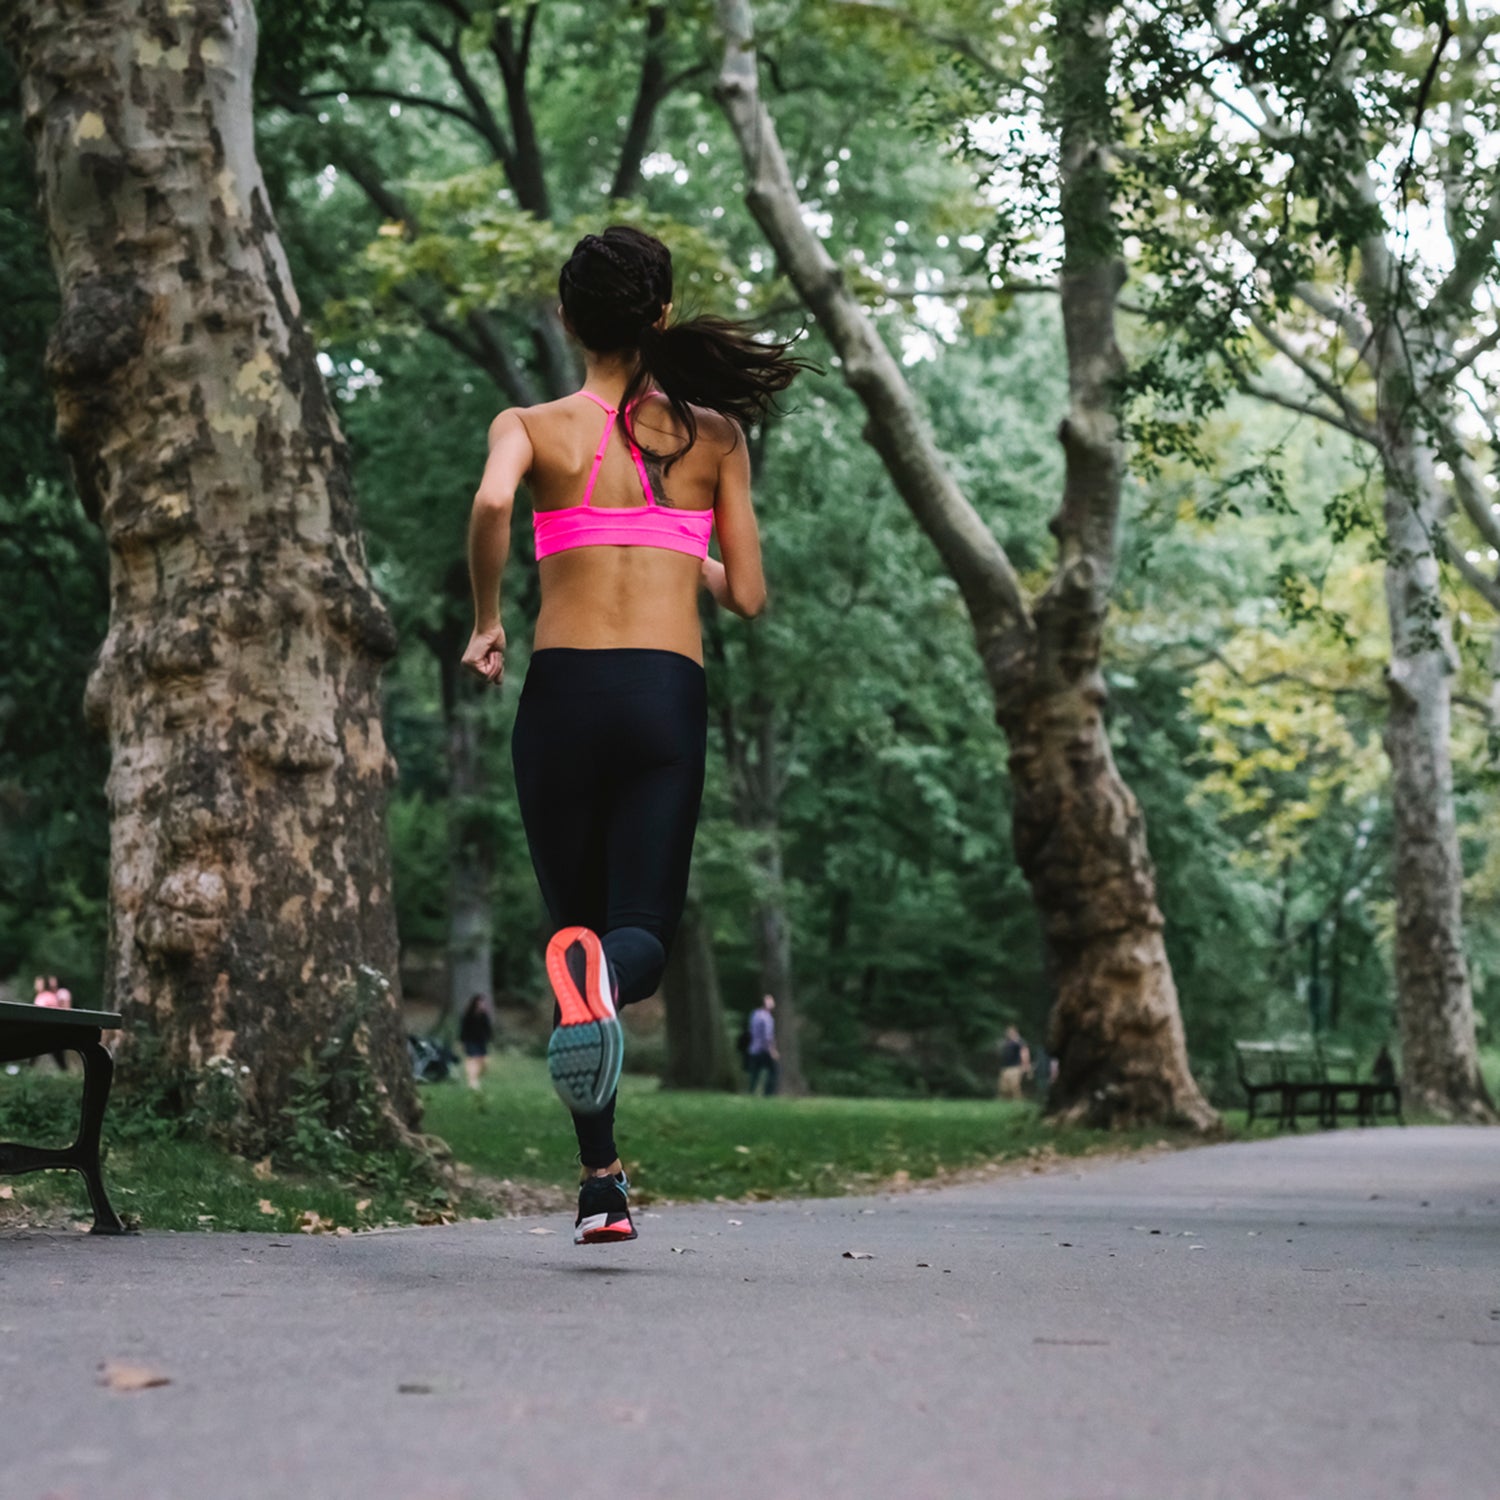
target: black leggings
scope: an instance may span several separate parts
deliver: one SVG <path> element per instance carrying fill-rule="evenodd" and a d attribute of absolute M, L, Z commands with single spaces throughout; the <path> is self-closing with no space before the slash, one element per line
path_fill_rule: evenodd
<path fill-rule="evenodd" d="M 519 805 L 536 874 L 553 930 L 578 924 L 598 932 L 615 977 L 619 1005 L 640 1001 L 657 991 L 684 903 L 692 848 L 701 799 L 706 751 L 706 685 L 703 667 L 677 652 L 632 648 L 603 650 L 554 648 L 537 651 L 530 662 L 513 732 L 512 750 Z M 615 1099 L 600 1114 L 573 1117 L 584 1166 L 607 1167 L 618 1155 L 613 1136 Z"/>

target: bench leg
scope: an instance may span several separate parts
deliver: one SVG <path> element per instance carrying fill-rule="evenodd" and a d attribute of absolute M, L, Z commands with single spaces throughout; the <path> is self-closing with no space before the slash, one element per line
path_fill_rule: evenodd
<path fill-rule="evenodd" d="M 79 1132 L 71 1150 L 74 1166 L 85 1179 L 94 1216 L 90 1233 L 116 1235 L 127 1233 L 126 1228 L 110 1204 L 103 1181 L 100 1157 L 100 1137 L 114 1070 L 112 1054 L 98 1040 L 74 1047 L 81 1059 L 84 1071 L 83 1094 Z"/>

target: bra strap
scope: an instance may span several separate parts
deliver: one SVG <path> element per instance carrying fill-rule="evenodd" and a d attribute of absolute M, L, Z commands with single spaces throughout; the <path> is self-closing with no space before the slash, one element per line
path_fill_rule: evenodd
<path fill-rule="evenodd" d="M 585 396 L 606 412 L 606 421 L 584 489 L 582 503 L 585 507 L 589 506 L 606 450 L 617 410 L 610 407 L 599 398 L 587 390 L 578 393 Z"/>
<path fill-rule="evenodd" d="M 629 416 L 647 397 L 643 396 L 632 403 L 627 416 L 627 433 L 631 455 L 640 478 L 645 499 L 648 506 L 655 507 L 657 503 L 641 450 L 629 434 L 628 425 Z"/>

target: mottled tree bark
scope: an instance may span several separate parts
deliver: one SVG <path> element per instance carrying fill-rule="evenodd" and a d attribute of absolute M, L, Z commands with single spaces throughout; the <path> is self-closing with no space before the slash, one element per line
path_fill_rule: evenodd
<path fill-rule="evenodd" d="M 397 1139 L 417 1118 L 394 985 L 398 958 L 382 812 L 392 765 L 380 728 L 377 675 L 395 640 L 368 576 L 348 479 L 347 455 L 297 305 L 254 151 L 251 104 L 256 24 L 247 0 L 0 1 L 0 32 L 18 62 L 63 304 L 49 354 L 60 427 L 82 498 L 104 529 L 111 551 L 111 626 L 88 687 L 89 711 L 111 737 L 111 938 L 107 1001 L 127 1015 L 127 1042 L 149 1032 L 160 1042 L 157 1066 L 188 1076 L 209 1066 L 236 1079 L 238 1103 L 225 1131 L 244 1150 L 275 1147 L 294 1069 L 355 1017 L 351 1040 L 377 1096 L 385 1139 Z"/>
<path fill-rule="evenodd" d="M 1423 426 L 1416 387 L 1425 367 L 1437 362 L 1428 329 L 1406 327 L 1394 295 L 1394 268 L 1383 240 L 1370 239 L 1362 249 L 1361 291 L 1372 316 L 1372 336 L 1363 353 L 1377 384 L 1376 440 L 1384 472 L 1385 584 L 1391 652 L 1386 675 L 1389 701 L 1384 741 L 1392 772 L 1396 917 L 1394 952 L 1403 1081 L 1408 1107 L 1456 1118 L 1494 1119 L 1494 1109 L 1479 1069 L 1472 991 L 1465 950 L 1462 916 L 1463 874 L 1454 807 L 1451 756 L 1451 681 L 1458 665 L 1442 596 L 1438 552 L 1452 499 L 1437 477 L 1437 453 Z"/>
<path fill-rule="evenodd" d="M 719 0 L 718 13 L 726 44 L 718 94 L 746 161 L 748 205 L 808 308 L 840 355 L 842 374 L 868 412 L 867 437 L 962 593 L 1001 724 L 1010 740 L 1017 852 L 1040 911 L 1056 985 L 1052 1044 L 1062 1061 L 1052 1105 L 1066 1117 L 1104 1125 L 1175 1123 L 1208 1130 L 1218 1121 L 1191 1078 L 1141 811 L 1114 765 L 1105 730 L 1100 636 L 1112 578 L 1120 496 L 1121 452 L 1111 382 L 1121 363 L 1114 339 L 1114 305 L 1122 275 L 1114 244 L 1108 177 L 1097 152 L 1107 122 L 1107 46 L 1103 5 L 1077 3 L 1058 14 L 1052 108 L 1060 131 L 1068 251 L 1063 290 L 1072 400 L 1061 434 L 1068 468 L 1063 505 L 1052 526 L 1059 539 L 1058 572 L 1032 610 L 1004 550 L 954 481 L 899 367 L 817 237 L 809 230 L 772 120 L 760 99 L 749 5 L 743 0 Z"/>
<path fill-rule="evenodd" d="M 739 1087 L 740 1075 L 726 1029 L 711 931 L 696 890 L 691 888 L 661 985 L 666 1013 L 667 1060 L 662 1080 L 663 1087 L 677 1089 L 713 1089 L 733 1092 Z"/>

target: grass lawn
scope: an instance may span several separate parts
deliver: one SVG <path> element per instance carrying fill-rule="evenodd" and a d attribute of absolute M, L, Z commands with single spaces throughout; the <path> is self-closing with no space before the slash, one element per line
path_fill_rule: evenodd
<path fill-rule="evenodd" d="M 107 1120 L 104 1176 L 111 1201 L 121 1217 L 153 1229 L 186 1230 L 237 1229 L 285 1233 L 305 1229 L 355 1229 L 389 1223 L 409 1223 L 433 1216 L 433 1203 L 414 1200 L 396 1184 L 345 1182 L 329 1176 L 273 1173 L 200 1140 L 174 1138 L 109 1140 L 112 1121 Z M 14 1077 L 0 1073 L 0 1138 L 40 1146 L 65 1146 L 76 1123 L 82 1079 L 26 1070 Z M 91 1215 L 83 1179 L 71 1171 L 46 1171 L 0 1179 L 0 1230 L 27 1224 L 89 1226 Z"/>
<path fill-rule="evenodd" d="M 1029 1103 L 906 1099 L 768 1099 L 709 1093 L 663 1092 L 652 1079 L 626 1074 L 621 1084 L 617 1138 L 636 1201 L 834 1195 L 868 1188 L 904 1172 L 915 1180 L 982 1163 L 1052 1152 L 1069 1155 L 1147 1144 L 1162 1138 L 1160 1131 L 1117 1134 L 1052 1128 Z M 474 1095 L 458 1082 L 425 1089 L 425 1128 L 447 1140 L 459 1162 L 489 1177 L 569 1185 L 577 1179 L 576 1148 L 571 1122 L 552 1092 L 542 1061 L 511 1055 L 494 1057 L 482 1094 Z"/>
<path fill-rule="evenodd" d="M 1187 1138 L 1158 1130 L 1117 1133 L 1052 1128 L 1030 1103 L 903 1099 L 766 1099 L 718 1094 L 662 1092 L 651 1077 L 627 1074 L 622 1081 L 618 1138 L 637 1202 L 825 1196 L 872 1190 L 904 1174 L 914 1182 L 989 1163 L 1109 1152 Z M 450 1201 L 391 1181 L 348 1182 L 326 1174 L 290 1174 L 251 1164 L 196 1139 L 140 1138 L 112 1108 L 114 1139 L 106 1151 L 105 1178 L 119 1213 L 154 1230 L 344 1231 L 433 1220 L 440 1214 L 487 1216 L 506 1207 L 549 1212 L 569 1202 L 577 1171 L 572 1125 L 549 1086 L 544 1061 L 506 1053 L 494 1058 L 482 1094 L 474 1095 L 459 1081 L 423 1087 L 426 1131 L 446 1139 L 468 1185 Z M 0 1138 L 60 1145 L 76 1116 L 79 1079 L 27 1073 L 0 1077 Z M 88 1224 L 87 1199 L 81 1180 L 71 1173 L 42 1173 L 0 1180 L 0 1226 Z M 1245 1136 L 1243 1111 L 1224 1117 L 1227 1137 Z M 1262 1123 L 1252 1133 L 1273 1133 Z"/>

